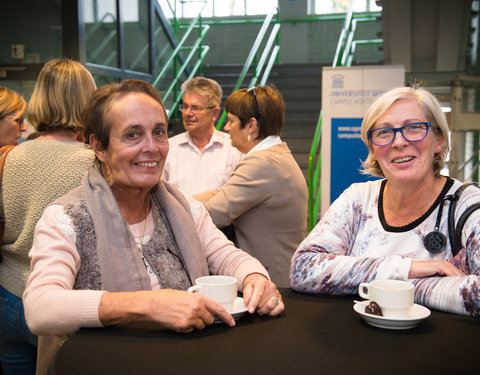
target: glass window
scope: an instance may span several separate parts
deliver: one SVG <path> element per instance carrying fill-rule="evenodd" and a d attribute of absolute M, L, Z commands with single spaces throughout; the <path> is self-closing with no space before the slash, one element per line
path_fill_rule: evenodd
<path fill-rule="evenodd" d="M 348 11 L 349 7 L 352 2 L 354 3 L 353 8 L 355 12 L 377 11 L 381 11 L 382 8 L 376 4 L 375 0 L 315 0 L 315 13 L 318 14 L 345 13 Z"/>
<path fill-rule="evenodd" d="M 92 1 L 85 1 L 83 9 L 84 10 L 83 17 L 85 21 L 85 42 L 86 62 L 113 67 L 118 67 L 118 60 L 117 56 L 118 48 L 117 27 L 116 29 L 117 13 L 115 0 L 108 0 L 100 2 Z"/>
<path fill-rule="evenodd" d="M 245 0 L 226 0 L 222 1 L 218 0 L 213 0 L 213 13 L 209 16 L 223 17 L 234 16 L 241 16 L 245 15 Z M 202 15 L 208 17 L 209 15 L 203 13 Z"/>
<path fill-rule="evenodd" d="M 101 1 L 95 0 L 85 0 L 83 4 L 84 12 L 84 21 L 87 23 L 95 23 L 96 21 L 100 21 L 104 23 L 111 23 L 115 22 L 116 8 L 116 0 L 105 0 Z M 120 3 L 122 7 L 122 13 L 125 22 L 139 22 L 139 7 L 138 0 L 125 0 Z"/>
<path fill-rule="evenodd" d="M 264 15 L 270 13 L 271 9 L 278 6 L 278 1 L 276 0 L 264 0 L 260 1 L 256 0 L 245 0 L 246 15 Z"/>
<path fill-rule="evenodd" d="M 278 0 L 189 0 L 157 0 L 162 8 L 164 13 L 167 18 L 173 18 L 173 12 L 176 12 L 177 18 L 192 18 L 197 16 L 203 8 L 202 17 L 220 17 L 237 16 L 260 15 L 269 13 L 272 8 L 278 6 Z"/>

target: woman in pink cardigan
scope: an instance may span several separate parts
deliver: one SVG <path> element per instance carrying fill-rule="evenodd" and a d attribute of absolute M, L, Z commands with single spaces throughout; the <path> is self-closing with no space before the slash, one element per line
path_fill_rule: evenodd
<path fill-rule="evenodd" d="M 237 278 L 248 312 L 273 315 L 280 314 L 284 308 L 277 288 L 269 279 L 268 273 L 258 261 L 241 250 L 234 247 L 214 225 L 205 209 L 197 202 L 187 200 L 177 189 L 160 179 L 168 149 L 166 112 L 157 91 L 147 82 L 136 80 L 127 80 L 122 83 L 106 84 L 95 92 L 84 115 L 85 135 L 99 161 L 93 165 L 79 187 L 56 201 L 46 209 L 36 228 L 33 247 L 30 253 L 32 270 L 24 296 L 27 323 L 33 332 L 43 335 L 56 335 L 70 333 L 81 327 L 96 327 L 149 321 L 180 332 L 189 332 L 213 324 L 215 315 L 230 326 L 236 325 L 233 317 L 218 303 L 199 294 L 185 292 L 198 277 L 211 274 L 231 275 Z"/>

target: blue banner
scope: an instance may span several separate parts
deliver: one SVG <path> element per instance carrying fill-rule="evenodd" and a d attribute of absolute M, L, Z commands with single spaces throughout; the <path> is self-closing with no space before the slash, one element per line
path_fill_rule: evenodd
<path fill-rule="evenodd" d="M 368 157 L 368 149 L 364 144 L 361 139 L 360 133 L 362 118 L 331 118 L 331 125 L 332 134 L 331 141 L 331 158 L 330 203 L 337 199 L 340 194 L 353 183 L 377 179 L 372 176 L 361 174 L 361 163 Z"/>

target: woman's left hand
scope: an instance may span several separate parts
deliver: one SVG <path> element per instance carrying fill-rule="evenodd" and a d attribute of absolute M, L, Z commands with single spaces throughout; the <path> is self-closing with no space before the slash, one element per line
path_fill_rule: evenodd
<path fill-rule="evenodd" d="M 408 278 L 418 278 L 438 276 L 465 276 L 464 272 L 463 272 L 450 262 L 446 260 L 420 261 L 417 261 L 413 260 L 409 272 Z"/>
<path fill-rule="evenodd" d="M 253 314 L 256 310 L 259 315 L 267 315 L 274 316 L 279 314 L 284 311 L 285 307 L 280 294 L 275 284 L 268 280 L 264 275 L 258 274 L 250 274 L 245 278 L 244 283 L 243 297 L 246 305 L 248 306 L 248 312 Z"/>

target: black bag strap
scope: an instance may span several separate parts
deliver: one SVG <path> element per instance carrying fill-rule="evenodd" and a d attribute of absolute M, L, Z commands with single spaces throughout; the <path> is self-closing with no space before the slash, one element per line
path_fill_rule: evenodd
<path fill-rule="evenodd" d="M 457 225 L 455 225 L 455 213 L 456 205 L 460 197 L 460 196 L 467 187 L 472 185 L 478 188 L 480 187 L 475 183 L 465 183 L 457 189 L 453 195 L 450 203 L 448 215 L 448 231 L 451 244 L 451 248 L 453 256 L 456 256 L 462 247 L 461 238 L 463 228 L 468 218 L 472 213 L 480 208 L 480 202 L 474 204 L 468 207 L 462 214 L 458 220 Z"/>

